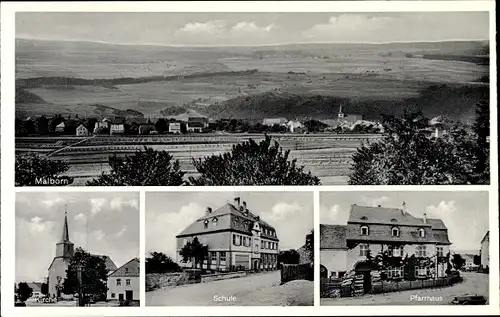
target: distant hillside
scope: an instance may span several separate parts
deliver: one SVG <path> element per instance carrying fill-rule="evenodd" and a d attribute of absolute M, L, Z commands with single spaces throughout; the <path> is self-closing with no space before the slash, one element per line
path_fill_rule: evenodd
<path fill-rule="evenodd" d="M 15 102 L 16 104 L 31 103 L 31 104 L 36 103 L 45 103 L 45 100 L 44 100 L 39 96 L 28 91 L 22 88 L 18 88 L 16 89 Z"/>
<path fill-rule="evenodd" d="M 160 111 L 161 115 L 168 117 L 175 116 L 177 116 L 186 113 L 188 110 L 186 108 L 179 106 L 172 106 L 164 108 Z"/>
<path fill-rule="evenodd" d="M 212 105 L 207 108 L 205 114 L 210 117 L 217 118 L 236 118 L 254 120 L 260 120 L 266 117 L 284 116 L 290 119 L 308 117 L 316 119 L 325 119 L 335 117 L 341 104 L 345 113 L 361 114 L 368 120 L 376 120 L 381 118 L 381 114 L 389 114 L 400 115 L 405 107 L 422 109 L 425 115 L 432 117 L 444 115 L 452 119 L 470 121 L 474 118 L 475 104 L 480 99 L 488 96 L 490 89 L 486 86 L 459 86 L 453 87 L 446 85 L 434 85 L 422 90 L 418 97 L 410 98 L 403 100 L 356 100 L 331 96 L 283 94 L 272 92 L 234 98 L 219 104 Z"/>

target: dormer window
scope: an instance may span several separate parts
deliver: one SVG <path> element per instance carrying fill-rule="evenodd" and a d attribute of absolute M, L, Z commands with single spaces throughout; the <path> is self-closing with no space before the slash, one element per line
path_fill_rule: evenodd
<path fill-rule="evenodd" d="M 359 219 L 363 220 L 367 220 L 368 218 L 365 216 L 363 216 Z"/>
<path fill-rule="evenodd" d="M 208 219 L 205 219 L 204 224 L 204 229 L 207 229 L 208 227 L 208 223 L 209 223 Z"/>
<path fill-rule="evenodd" d="M 217 217 L 214 217 L 212 221 L 213 228 L 214 227 L 216 227 L 218 223 L 218 221 Z"/>
<path fill-rule="evenodd" d="M 394 237 L 399 237 L 400 235 L 400 233 L 399 228 L 395 227 L 394 226 L 391 230 L 391 236 Z"/>
<path fill-rule="evenodd" d="M 360 229 L 360 234 L 364 236 L 370 235 L 369 234 L 369 230 L 368 226 L 362 226 Z"/>
<path fill-rule="evenodd" d="M 397 220 L 393 218 L 389 221 L 393 222 L 397 222 Z"/>
<path fill-rule="evenodd" d="M 421 228 L 417 231 L 419 232 L 419 237 L 421 238 L 425 238 L 425 233 L 426 235 L 425 229 Z"/>

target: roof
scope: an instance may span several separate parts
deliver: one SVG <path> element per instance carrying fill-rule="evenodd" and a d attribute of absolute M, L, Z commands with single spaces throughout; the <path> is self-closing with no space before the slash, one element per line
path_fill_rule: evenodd
<path fill-rule="evenodd" d="M 200 234 L 204 234 L 223 231 L 236 231 L 248 234 L 251 234 L 251 231 L 255 222 L 259 223 L 262 229 L 269 229 L 275 232 L 274 226 L 273 227 L 256 215 L 247 209 L 248 213 L 246 216 L 245 211 L 239 211 L 233 204 L 228 203 L 210 213 L 206 212 L 205 214 L 179 233 L 176 237 L 191 236 Z M 265 233 L 264 230 L 261 230 L 261 237 L 273 240 L 278 240 L 277 236 L 272 236 Z M 215 217 L 217 220 L 217 226 L 212 225 Z M 208 226 L 206 229 L 204 226 L 205 221 L 208 221 Z"/>
<path fill-rule="evenodd" d="M 332 249 L 347 250 L 347 226 L 343 225 L 330 225 L 320 224 L 320 249 Z"/>
<path fill-rule="evenodd" d="M 188 117 L 188 122 L 191 123 L 197 122 L 204 123 L 209 121 L 210 120 L 206 117 Z"/>
<path fill-rule="evenodd" d="M 487 238 L 489 242 L 489 231 L 487 231 L 485 235 L 481 241 L 481 245 Z"/>
<path fill-rule="evenodd" d="M 274 117 L 272 118 L 265 118 L 263 119 L 264 123 L 265 121 L 269 121 L 273 120 L 271 121 L 279 120 L 281 122 L 287 122 L 288 120 L 284 117 Z"/>
<path fill-rule="evenodd" d="M 80 123 L 77 127 L 77 129 L 81 127 L 83 127 L 88 130 L 90 128 L 86 125 L 88 124 Z"/>
<path fill-rule="evenodd" d="M 67 212 L 65 212 L 64 222 L 63 225 L 63 229 L 61 239 L 59 243 L 68 242 L 70 242 L 69 234 L 68 223 L 67 216 Z"/>
<path fill-rule="evenodd" d="M 413 216 L 407 212 L 403 212 L 403 210 L 397 208 L 375 207 L 352 205 L 351 207 L 351 211 L 348 223 L 355 223 L 378 224 L 400 225 L 421 226 L 423 227 L 430 226 L 429 224 L 425 224 L 421 219 Z"/>
<path fill-rule="evenodd" d="M 108 275 L 108 277 L 139 277 L 140 273 L 140 260 L 137 258 L 133 258 L 119 268 L 118 268 Z"/>
<path fill-rule="evenodd" d="M 204 126 L 202 122 L 189 122 L 188 125 L 190 127 L 204 128 Z"/>
<path fill-rule="evenodd" d="M 31 288 L 33 292 L 41 292 L 41 288 L 43 283 L 37 282 L 28 282 L 27 285 Z"/>
<path fill-rule="evenodd" d="M 116 265 L 115 264 L 111 259 L 109 256 L 105 255 L 91 254 L 91 256 L 98 257 L 104 259 L 107 272 L 108 271 L 113 271 L 117 269 Z"/>
<path fill-rule="evenodd" d="M 299 255 L 299 264 L 302 264 L 311 263 L 310 256 L 310 251 L 306 250 L 306 246 L 305 244 L 298 249 L 297 248 L 297 252 Z"/>

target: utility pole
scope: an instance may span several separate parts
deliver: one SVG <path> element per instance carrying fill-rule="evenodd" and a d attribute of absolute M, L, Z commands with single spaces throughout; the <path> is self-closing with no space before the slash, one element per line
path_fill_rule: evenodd
<path fill-rule="evenodd" d="M 80 260 L 79 263 L 77 265 L 77 271 L 78 289 L 78 306 L 83 308 L 84 304 L 82 290 L 82 265 Z"/>

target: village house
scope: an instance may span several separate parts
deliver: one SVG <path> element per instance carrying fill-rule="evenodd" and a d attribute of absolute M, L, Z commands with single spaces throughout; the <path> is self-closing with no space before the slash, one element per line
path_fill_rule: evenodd
<path fill-rule="evenodd" d="M 293 133 L 301 133 L 306 132 L 307 129 L 304 126 L 300 121 L 294 121 L 290 120 L 292 121 L 288 121 L 287 126 L 288 127 L 290 132 Z"/>
<path fill-rule="evenodd" d="M 361 120 L 363 120 L 363 116 L 359 114 L 347 114 L 343 112 L 343 108 L 341 104 L 337 115 L 337 121 L 339 124 L 342 123 L 346 123 L 353 124 L 358 121 Z"/>
<path fill-rule="evenodd" d="M 107 118 L 105 118 L 100 121 L 102 122 L 96 122 L 94 127 L 93 132 L 94 134 L 98 134 L 103 130 L 108 130 L 110 127 L 110 120 Z"/>
<path fill-rule="evenodd" d="M 124 134 L 125 133 L 124 124 L 111 124 L 110 129 L 110 135 Z"/>
<path fill-rule="evenodd" d="M 276 118 L 264 118 L 262 124 L 267 126 L 280 125 L 286 125 L 288 121 L 286 118 L 282 117 L 278 117 Z"/>
<path fill-rule="evenodd" d="M 28 285 L 32 290 L 32 295 L 30 298 L 31 300 L 35 300 L 43 296 L 42 291 L 42 284 L 44 283 L 36 282 L 29 282 Z"/>
<path fill-rule="evenodd" d="M 107 285 L 108 289 L 107 294 L 107 300 L 116 301 L 116 300 L 121 301 L 127 300 L 128 301 L 140 301 L 140 262 L 138 258 L 134 258 L 108 275 Z"/>
<path fill-rule="evenodd" d="M 181 123 L 179 122 L 170 122 L 169 125 L 169 133 L 180 134 L 181 132 Z"/>
<path fill-rule="evenodd" d="M 188 117 L 188 119 L 187 124 L 194 127 L 197 126 L 201 125 L 203 129 L 208 127 L 209 125 L 209 119 L 206 117 Z"/>
<path fill-rule="evenodd" d="M 57 298 L 61 295 L 62 284 L 66 276 L 66 271 L 69 266 L 74 253 L 74 244 L 70 241 L 67 213 L 65 213 L 61 240 L 56 245 L 56 253 L 48 269 L 48 292 L 50 297 Z M 106 269 L 109 272 L 116 270 L 116 266 L 108 256 L 104 255 L 98 255 L 92 254 L 93 256 L 97 256 L 103 259 L 105 263 Z"/>
<path fill-rule="evenodd" d="M 84 124 L 80 124 L 76 129 L 76 136 L 88 136 L 89 134 L 89 130 Z"/>
<path fill-rule="evenodd" d="M 416 267 L 415 272 L 415 278 L 427 278 L 433 276 L 444 277 L 448 264 L 437 260 L 446 256 L 449 251 L 450 244 L 447 229 L 442 220 L 427 218 L 425 213 L 422 219 L 415 217 L 407 212 L 405 203 L 402 209 L 379 207 L 371 207 L 352 205 L 349 219 L 346 225 L 320 225 L 320 260 L 322 277 L 340 278 L 347 272 L 352 270 L 360 274 L 365 274 L 374 269 L 367 261 L 367 255 L 374 257 L 385 252 L 392 258 L 404 258 L 414 255 L 418 258 L 429 258 L 433 263 L 437 263 L 437 271 L 428 267 Z M 388 278 L 402 278 L 404 273 L 404 267 L 391 267 L 386 271 Z"/>
<path fill-rule="evenodd" d="M 479 265 L 475 264 L 474 261 L 475 254 L 472 254 L 466 253 L 462 255 L 461 255 L 465 261 L 465 263 L 463 267 L 464 270 L 469 271 L 476 271 L 479 267 Z"/>
<path fill-rule="evenodd" d="M 189 132 L 197 132 L 199 133 L 203 131 L 205 127 L 203 123 L 199 122 L 187 122 L 186 125 L 186 130 Z"/>
<path fill-rule="evenodd" d="M 139 135 L 147 135 L 151 134 L 151 132 L 155 130 L 155 126 L 154 125 L 150 123 L 146 123 L 139 126 L 138 131 Z"/>
<path fill-rule="evenodd" d="M 249 210 L 246 202 L 240 203 L 240 198 L 236 197 L 233 204 L 227 203 L 214 211 L 210 206 L 206 210 L 205 215 L 194 222 L 177 235 L 177 261 L 181 267 L 194 267 L 193 263 L 189 262 L 185 263 L 180 254 L 182 247 L 197 237 L 200 243 L 208 246 L 210 256 L 202 263 L 202 268 L 217 271 L 226 271 L 232 268 L 240 268 L 248 270 L 273 270 L 278 268 L 277 258 L 279 251 L 279 241 L 275 228 Z"/>
<path fill-rule="evenodd" d="M 481 255 L 481 268 L 485 269 L 489 269 L 489 231 L 488 231 L 483 238 L 481 242 L 480 257 Z"/>

